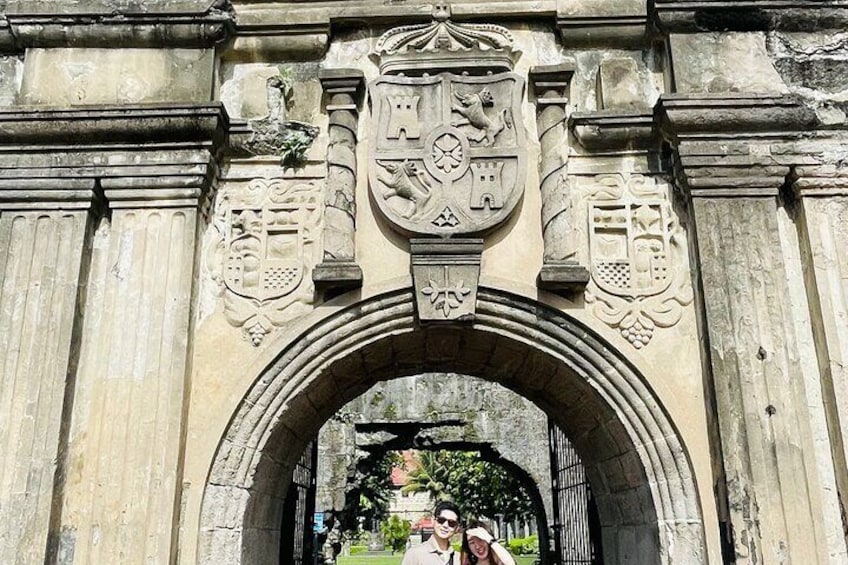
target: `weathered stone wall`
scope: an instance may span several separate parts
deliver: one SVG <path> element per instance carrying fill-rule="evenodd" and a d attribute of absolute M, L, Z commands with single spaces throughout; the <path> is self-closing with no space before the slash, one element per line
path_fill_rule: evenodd
<path fill-rule="evenodd" d="M 483 450 L 488 458 L 506 461 L 519 468 L 534 482 L 529 486 L 541 496 L 545 519 L 552 520 L 551 465 L 548 449 L 548 422 L 545 413 L 520 396 L 491 383 L 462 375 L 438 375 L 432 374 L 405 378 L 378 384 L 366 393 L 347 404 L 321 428 L 318 438 L 319 457 L 316 505 L 317 510 L 343 510 L 348 476 L 356 476 L 359 460 L 385 451 L 412 448 Z"/>
<path fill-rule="evenodd" d="M 257 563 L 274 553 L 276 516 L 294 460 L 328 417 L 381 379 L 429 371 L 462 372 L 504 384 L 538 403 L 573 436 L 599 499 L 608 563 L 720 563 L 723 553 L 740 563 L 845 563 L 846 440 L 845 303 L 846 92 L 848 6 L 843 2 L 702 1 L 456 2 L 450 9 L 419 3 L 88 0 L 8 0 L 0 3 L 0 405 L 0 559 L 3 563 L 184 562 Z M 421 225 L 386 213 L 385 165 L 409 160 L 440 195 L 433 156 L 381 152 L 378 76 L 398 90 L 443 71 L 466 97 L 502 71 L 521 88 L 514 105 L 503 107 L 503 82 L 482 114 L 504 128 L 475 140 L 479 126 L 444 124 L 441 152 L 451 137 L 469 142 L 452 160 L 504 160 L 513 209 L 498 223 L 410 245 Z M 443 226 L 494 212 L 492 206 L 438 215 Z M 452 122 L 471 111 L 455 99 L 442 109 Z M 419 324 L 444 313 L 445 325 Z"/>

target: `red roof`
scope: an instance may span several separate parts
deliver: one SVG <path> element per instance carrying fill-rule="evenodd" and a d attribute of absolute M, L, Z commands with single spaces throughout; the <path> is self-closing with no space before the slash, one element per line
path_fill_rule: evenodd
<path fill-rule="evenodd" d="M 408 483 L 408 473 L 419 466 L 414 450 L 406 450 L 401 452 L 401 454 L 403 461 L 402 465 L 393 467 L 391 471 L 391 481 L 394 486 L 401 487 Z"/>

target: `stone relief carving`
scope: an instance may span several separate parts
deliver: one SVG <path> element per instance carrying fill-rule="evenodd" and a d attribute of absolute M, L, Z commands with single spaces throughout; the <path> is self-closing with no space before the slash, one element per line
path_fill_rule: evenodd
<path fill-rule="evenodd" d="M 474 316 L 482 248 L 482 239 L 411 239 L 413 277 L 416 295 L 416 301 L 419 319 L 423 322 L 442 322 L 452 320 L 473 320 Z"/>
<path fill-rule="evenodd" d="M 431 23 L 403 26 L 391 29 L 382 35 L 377 42 L 375 52 L 382 73 L 406 72 L 410 69 L 445 69 L 451 67 L 470 69 L 481 64 L 481 58 L 484 65 L 510 71 L 521 52 L 514 48 L 514 38 L 510 31 L 504 27 L 492 24 L 457 24 L 451 21 L 451 9 L 447 3 L 435 3 Z"/>
<path fill-rule="evenodd" d="M 376 127 L 372 128 L 370 183 L 374 200 L 387 219 L 403 231 L 414 234 L 448 236 L 479 233 L 505 220 L 513 210 L 523 192 L 525 159 L 523 127 L 514 127 L 520 120 L 520 105 L 524 82 L 518 75 L 507 73 L 477 77 L 441 73 L 435 76 L 412 77 L 384 75 L 370 84 L 370 94 Z"/>
<path fill-rule="evenodd" d="M 448 4 L 435 4 L 432 23 L 397 27 L 384 33 L 377 42 L 374 58 L 383 74 L 369 84 L 372 122 L 370 129 L 369 184 L 373 204 L 393 227 L 410 237 L 411 265 L 418 319 L 422 322 L 474 321 L 483 240 L 476 237 L 508 219 L 523 195 L 526 163 L 524 127 L 521 115 L 524 79 L 511 71 L 520 52 L 513 48 L 514 38 L 505 27 L 487 24 L 454 24 Z"/>
<path fill-rule="evenodd" d="M 266 335 L 287 321 L 308 311 L 314 295 L 314 289 L 309 272 L 317 261 L 319 228 L 321 215 L 321 186 L 311 181 L 255 179 L 246 186 L 225 186 L 219 193 L 213 220 L 218 236 L 213 247 L 212 272 L 223 299 L 225 316 L 231 325 L 242 328 L 245 336 L 255 346 L 260 345 Z"/>
<path fill-rule="evenodd" d="M 649 344 L 656 328 L 669 328 L 680 320 L 683 310 L 693 299 L 688 270 L 684 268 L 686 251 L 682 230 L 668 200 L 666 186 L 659 184 L 652 178 L 636 174 L 597 175 L 587 197 L 588 234 L 591 281 L 586 293 L 586 302 L 593 305 L 592 312 L 605 323 L 618 330 L 629 343 L 639 349 Z"/>

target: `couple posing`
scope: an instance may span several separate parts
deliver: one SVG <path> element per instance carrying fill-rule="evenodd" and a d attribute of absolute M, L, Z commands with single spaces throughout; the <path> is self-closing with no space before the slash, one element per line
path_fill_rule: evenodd
<path fill-rule="evenodd" d="M 507 550 L 496 541 L 488 527 L 481 522 L 473 521 L 468 524 L 462 536 L 462 552 L 458 557 L 450 544 L 450 538 L 460 530 L 461 522 L 459 508 L 451 502 L 439 502 L 434 509 L 435 522 L 433 535 L 425 542 L 408 550 L 403 557 L 402 565 L 515 565 L 515 562 Z"/>

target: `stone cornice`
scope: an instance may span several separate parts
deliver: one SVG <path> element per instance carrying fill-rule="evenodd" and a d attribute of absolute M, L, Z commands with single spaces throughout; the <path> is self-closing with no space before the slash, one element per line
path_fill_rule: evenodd
<path fill-rule="evenodd" d="M 7 51 L 18 51 L 31 47 L 113 47 L 117 45 L 127 48 L 154 47 L 208 47 L 224 40 L 234 32 L 234 16 L 229 10 L 216 7 L 219 3 L 212 0 L 169 0 L 151 3 L 145 10 L 115 8 L 114 3 L 101 0 L 84 0 L 73 5 L 53 0 L 7 0 L 0 27 L 0 49 Z"/>
<path fill-rule="evenodd" d="M 848 26 L 848 1 L 844 0 L 656 0 L 654 4 L 658 23 L 667 32 L 758 31 L 778 30 L 787 31 L 811 31 L 827 29 L 842 30 Z"/>
<path fill-rule="evenodd" d="M 222 141 L 230 124 L 222 104 L 218 103 L 202 104 L 157 104 L 106 106 L 84 106 L 68 108 L 34 107 L 13 108 L 0 110 L 0 146 L 34 144 L 67 144 L 71 142 L 81 145 L 103 142 L 111 143 L 128 142 L 141 144 L 163 142 L 207 141 L 217 143 Z"/>
<path fill-rule="evenodd" d="M 385 3 L 368 0 L 331 0 L 323 2 L 286 1 L 278 2 L 271 1 L 249 2 L 234 0 L 233 5 L 237 17 L 236 36 L 225 56 L 241 60 L 270 60 L 284 54 L 289 58 L 317 58 L 327 49 L 331 28 L 353 25 L 361 26 L 364 20 L 373 26 L 426 23 L 432 20 L 432 4 Z M 489 1 L 474 0 L 451 3 L 452 19 L 457 22 L 474 21 L 501 21 L 505 19 L 554 20 L 557 10 L 557 0 L 542 0 L 531 3 L 514 0 L 495 0 Z"/>
<path fill-rule="evenodd" d="M 799 197 L 848 196 L 848 164 L 843 163 L 837 164 L 803 165 L 794 168 L 790 174 L 791 187 Z"/>
<path fill-rule="evenodd" d="M 764 94 L 685 95 L 676 94 L 663 96 L 655 107 L 655 118 L 662 132 L 671 140 L 745 138 L 755 134 L 762 137 L 770 135 L 782 137 L 788 132 L 806 131 L 814 128 L 819 124 L 815 112 L 794 97 Z"/>
<path fill-rule="evenodd" d="M 659 145 L 659 137 L 655 132 L 654 118 L 651 113 L 626 113 L 611 111 L 599 111 L 597 112 L 583 112 L 571 114 L 568 121 L 569 127 L 575 137 L 584 148 L 591 150 L 619 150 L 644 149 Z"/>
<path fill-rule="evenodd" d="M 111 208 L 132 207 L 202 207 L 217 172 L 216 157 L 226 143 L 228 122 L 226 113 L 220 103 L 194 106 L 180 105 L 46 109 L 29 108 L 0 111 L 0 199 L 5 207 L 36 207 L 48 202 L 53 207 L 74 207 L 74 202 L 90 201 L 93 191 L 102 192 Z"/>
<path fill-rule="evenodd" d="M 794 98 L 787 96 L 733 94 L 718 96 L 699 96 L 671 95 L 662 97 L 655 107 L 655 118 L 662 132 L 674 147 L 673 157 L 675 174 L 679 182 L 694 197 L 776 196 L 785 183 L 794 162 L 785 155 L 785 144 L 801 137 L 819 125 L 814 112 Z"/>

